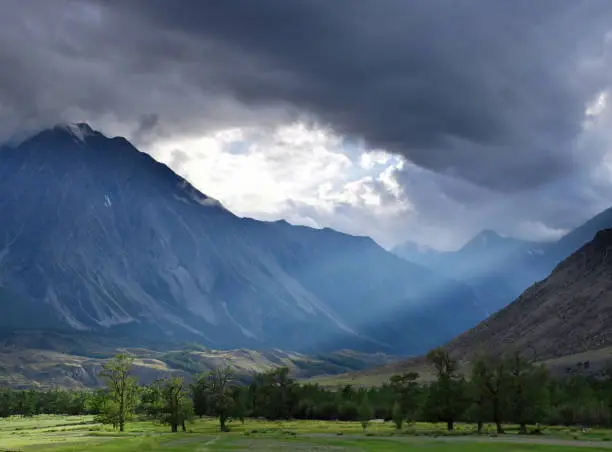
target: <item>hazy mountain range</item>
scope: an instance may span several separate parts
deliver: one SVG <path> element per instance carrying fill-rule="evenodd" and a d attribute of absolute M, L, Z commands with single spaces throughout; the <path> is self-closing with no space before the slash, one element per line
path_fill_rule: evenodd
<path fill-rule="evenodd" d="M 555 243 L 531 243 L 500 236 L 487 230 L 456 252 L 441 253 L 408 245 L 393 250 L 404 259 L 386 251 L 368 237 L 357 237 L 331 230 L 294 226 L 284 222 L 264 222 L 238 217 L 121 137 L 109 138 L 83 124 L 58 126 L 41 132 L 18 144 L 1 147 L 0 185 L 4 195 L 0 201 L 0 327 L 11 329 L 45 329 L 110 333 L 131 343 L 192 341 L 216 348 L 282 349 L 315 352 L 348 348 L 369 352 L 418 354 L 452 339 L 510 302 L 531 284 L 546 277 L 555 265 L 593 237 L 598 230 L 612 225 L 612 211 L 604 212 Z"/>
<path fill-rule="evenodd" d="M 529 288 L 515 301 L 474 328 L 461 335 L 449 344 L 449 348 L 459 356 L 467 356 L 482 348 L 500 352 L 511 347 L 533 353 L 540 359 L 546 359 L 575 354 L 612 345 L 612 229 L 605 229 L 598 232 L 593 239 L 559 264 L 547 278 Z"/>
<path fill-rule="evenodd" d="M 481 353 L 498 355 L 517 352 L 528 358 L 544 363 L 554 374 L 597 374 L 607 369 L 612 362 L 612 228 L 597 231 L 593 238 L 557 265 L 546 278 L 530 287 L 510 304 L 443 346 L 461 365 L 463 371 L 469 371 L 470 361 Z M 366 381 L 370 384 L 386 381 L 391 375 L 408 371 L 416 371 L 426 378 L 432 377 L 434 371 L 423 355 L 343 375 L 317 379 L 319 383 L 333 386 L 340 382 L 356 384 Z M 610 216 L 610 212 L 606 211 L 557 243 L 550 245 L 550 250 L 560 250 L 582 239 L 589 228 L 601 226 Z"/>
<path fill-rule="evenodd" d="M 459 250 L 450 252 L 438 252 L 434 250 L 420 247 L 409 242 L 392 249 L 394 253 L 403 258 L 462 282 L 473 288 L 488 314 L 492 314 L 509 303 L 534 283 L 547 277 L 556 265 L 593 238 L 599 230 L 612 227 L 612 208 L 599 214 L 557 241 L 541 243 L 524 241 L 507 237 L 503 237 L 494 231 L 483 231 L 475 237 Z"/>
<path fill-rule="evenodd" d="M 477 323 L 484 315 L 475 293 L 467 286 L 394 256 L 366 237 L 356 237 L 327 229 L 314 229 L 281 222 L 263 222 L 237 217 L 150 156 L 140 152 L 122 137 L 109 138 L 82 124 L 55 127 L 41 132 L 17 145 L 0 149 L 0 188 L 4 194 L 0 202 L 0 326 L 11 328 L 48 328 L 84 331 L 108 331 L 133 339 L 191 340 L 213 347 L 279 348 L 313 351 L 347 348 L 417 354 Z"/>

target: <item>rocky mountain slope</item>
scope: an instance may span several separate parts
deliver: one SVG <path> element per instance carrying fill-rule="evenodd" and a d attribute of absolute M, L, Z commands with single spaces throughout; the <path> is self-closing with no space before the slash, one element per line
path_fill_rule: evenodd
<path fill-rule="evenodd" d="M 351 236 L 328 229 L 319 230 L 276 222 L 271 223 L 239 218 L 148 155 L 138 151 L 124 137 L 109 138 L 82 124 L 47 129 L 16 146 L 4 146 L 0 151 L 0 268 L 0 326 L 72 329 L 83 331 L 107 331 L 130 338 L 173 341 L 190 340 L 217 348 L 278 348 L 313 351 L 346 348 L 416 353 L 451 338 L 483 318 L 474 294 L 468 287 L 389 254 L 369 238 Z M 419 313 L 421 320 L 406 330 L 404 322 Z"/>

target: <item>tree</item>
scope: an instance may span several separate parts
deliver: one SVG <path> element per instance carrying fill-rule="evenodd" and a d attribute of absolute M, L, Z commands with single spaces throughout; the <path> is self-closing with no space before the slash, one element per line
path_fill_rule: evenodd
<path fill-rule="evenodd" d="M 413 372 L 409 372 L 399 375 L 395 375 L 390 378 L 390 386 L 395 395 L 395 401 L 398 404 L 402 414 L 402 419 L 412 420 L 416 412 L 417 403 L 417 399 L 419 395 L 419 385 L 417 381 L 419 377 L 418 373 Z M 393 404 L 393 410 L 395 410 L 395 403 Z"/>
<path fill-rule="evenodd" d="M 9 417 L 15 413 L 15 400 L 16 398 L 15 391 L 9 388 L 0 389 L 0 417 Z"/>
<path fill-rule="evenodd" d="M 289 377 L 289 368 L 283 367 L 256 376 L 251 384 L 249 388 L 251 395 L 254 410 L 253 414 L 262 416 L 271 419 L 290 419 L 297 408 L 297 404 L 298 388 L 294 380 Z"/>
<path fill-rule="evenodd" d="M 196 398 L 200 401 L 204 400 L 208 410 L 219 418 L 220 430 L 223 432 L 230 431 L 226 424 L 230 418 L 234 404 L 234 400 L 232 396 L 235 386 L 234 374 L 229 366 L 224 368 L 218 368 L 202 376 L 193 387 L 194 398 Z"/>
<path fill-rule="evenodd" d="M 276 413 L 275 417 L 283 419 L 291 419 L 296 404 L 295 389 L 296 385 L 294 380 L 289 377 L 289 369 L 285 366 L 272 371 L 268 374 L 266 379 L 270 389 L 269 393 L 270 397 L 271 407 Z"/>
<path fill-rule="evenodd" d="M 515 353 L 507 358 L 506 367 L 508 371 L 509 409 L 513 421 L 519 424 L 520 428 L 520 434 L 527 434 L 527 423 L 539 421 L 544 414 L 544 409 L 547 397 L 547 388 L 548 376 L 546 370 L 542 367 L 537 367 L 530 361 L 521 357 L 519 353 Z"/>
<path fill-rule="evenodd" d="M 351 402 L 354 401 L 355 395 L 356 393 L 352 385 L 348 384 L 347 384 L 342 388 L 341 393 L 341 397 L 343 401 L 347 401 Z"/>
<path fill-rule="evenodd" d="M 509 382 L 506 363 L 503 359 L 491 356 L 481 356 L 474 362 L 472 372 L 472 382 L 475 392 L 475 398 L 481 407 L 488 406 L 491 413 L 490 417 L 495 423 L 498 434 L 504 433 L 502 424 L 504 412 L 507 407 L 509 388 Z"/>
<path fill-rule="evenodd" d="M 21 391 L 17 392 L 17 396 L 15 399 L 15 409 L 17 413 L 25 417 L 30 417 L 36 415 L 36 405 L 37 393 L 31 390 Z"/>
<path fill-rule="evenodd" d="M 468 385 L 468 389 L 470 404 L 466 413 L 466 417 L 469 422 L 476 422 L 478 434 L 482 433 L 484 421 L 489 419 L 490 412 L 489 401 L 483 392 L 481 388 L 477 385 L 473 379 L 471 379 Z"/>
<path fill-rule="evenodd" d="M 186 431 L 185 422 L 189 420 L 193 415 L 193 405 L 185 390 L 184 381 L 182 377 L 170 377 L 158 383 L 160 397 L 157 402 L 159 407 L 156 411 L 158 419 L 163 423 L 170 425 L 172 432 L 177 432 L 180 424 L 183 431 Z"/>
<path fill-rule="evenodd" d="M 363 431 L 365 432 L 372 418 L 373 414 L 372 408 L 369 403 L 367 391 L 363 396 L 360 403 L 359 408 L 359 420 L 361 424 Z"/>
<path fill-rule="evenodd" d="M 402 429 L 402 427 L 404 419 L 404 413 L 400 403 L 396 400 L 394 403 L 392 410 L 392 419 L 396 426 L 397 431 Z"/>
<path fill-rule="evenodd" d="M 100 375 L 106 383 L 107 387 L 107 400 L 102 407 L 104 411 L 103 418 L 107 423 L 112 423 L 115 428 L 118 426 L 120 432 L 124 431 L 126 421 L 130 419 L 134 411 L 136 403 L 136 393 L 137 389 L 136 380 L 129 375 L 133 364 L 133 358 L 125 354 L 119 354 L 107 361 L 104 365 Z"/>
<path fill-rule="evenodd" d="M 247 411 L 245 397 L 245 392 L 239 387 L 233 387 L 231 392 L 231 396 L 233 400 L 233 406 L 231 412 L 231 417 L 239 420 L 243 425 L 245 422 L 245 418 L 247 415 Z"/>
<path fill-rule="evenodd" d="M 464 379 L 458 375 L 458 363 L 447 352 L 440 348 L 430 351 L 427 357 L 428 361 L 436 368 L 437 380 L 429 386 L 429 390 L 426 409 L 430 416 L 447 424 L 447 429 L 451 432 L 454 428 L 454 423 L 466 410 L 468 401 L 466 395 L 466 383 Z"/>
<path fill-rule="evenodd" d="M 119 423 L 119 405 L 106 391 L 100 395 L 100 398 L 98 402 L 99 413 L 94 418 L 95 422 L 112 425 L 114 430 L 118 427 Z"/>

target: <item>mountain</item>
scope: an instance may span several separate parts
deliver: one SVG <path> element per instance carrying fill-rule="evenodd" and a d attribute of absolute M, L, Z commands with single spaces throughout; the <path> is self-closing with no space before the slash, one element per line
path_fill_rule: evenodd
<path fill-rule="evenodd" d="M 236 217 L 215 200 L 203 194 L 165 166 L 120 137 L 109 138 L 82 123 L 45 130 L 19 144 L 0 148 L 0 219 L 0 326 L 15 328 L 44 328 L 104 332 L 135 341 L 194 341 L 215 348 L 277 348 L 312 351 L 346 348 L 403 353 L 419 353 L 431 344 L 445 342 L 483 317 L 472 289 L 388 253 L 369 238 L 352 236 L 327 229 L 315 229 L 278 222 L 264 222 Z M 420 321 L 405 329 L 407 319 L 418 317 Z"/>
<path fill-rule="evenodd" d="M 422 248 L 409 243 L 398 246 L 391 251 L 409 261 L 439 272 L 451 278 L 464 282 L 473 288 L 483 302 L 482 311 L 486 313 L 483 317 L 506 305 L 532 283 L 545 276 L 540 269 L 541 264 L 537 258 L 543 251 L 544 244 L 529 242 L 507 237 L 503 237 L 494 231 L 484 230 L 457 251 L 443 252 Z M 518 265 L 524 261 L 528 261 L 528 265 Z M 531 256 L 537 256 L 535 261 Z"/>
<path fill-rule="evenodd" d="M 501 354 L 517 351 L 529 358 L 545 363 L 552 372 L 596 374 L 612 362 L 612 228 L 597 232 L 594 238 L 556 266 L 548 277 L 527 289 L 520 297 L 498 312 L 443 346 L 453 357 L 469 367 L 469 361 L 482 352 Z M 316 378 L 318 383 L 328 386 L 335 386 L 339 384 L 380 384 L 395 374 L 408 371 L 417 371 L 425 378 L 433 378 L 434 373 L 424 355 L 357 372 Z M 594 223 L 589 222 L 587 227 L 591 227 Z"/>
<path fill-rule="evenodd" d="M 398 245 L 391 249 L 391 252 L 400 257 L 406 260 L 428 268 L 432 267 L 436 265 L 437 260 L 441 260 L 441 256 L 451 253 L 442 252 L 432 248 L 409 241 L 403 243 Z"/>
<path fill-rule="evenodd" d="M 511 304 L 453 341 L 447 347 L 457 356 L 466 356 L 482 347 L 500 353 L 510 348 L 533 351 L 540 360 L 575 354 L 612 345 L 612 229 L 606 229 L 597 233 L 594 239 L 579 249 L 557 266 L 548 278 L 532 286 Z"/>
<path fill-rule="evenodd" d="M 534 283 L 543 279 L 562 261 L 593 238 L 600 229 L 612 228 L 612 208 L 600 213 L 555 242 L 530 242 L 501 236 L 494 231 L 483 231 L 457 251 L 447 252 L 438 252 L 434 250 L 423 248 L 409 242 L 394 248 L 393 253 L 407 260 L 443 274 L 451 278 L 471 286 L 482 303 L 480 310 L 489 314 L 495 312 L 508 304 Z"/>

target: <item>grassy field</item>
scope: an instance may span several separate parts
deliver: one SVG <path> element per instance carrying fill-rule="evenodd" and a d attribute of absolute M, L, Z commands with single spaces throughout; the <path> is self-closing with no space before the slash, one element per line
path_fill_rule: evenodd
<path fill-rule="evenodd" d="M 245 424 L 231 423 L 232 433 L 219 434 L 216 422 L 211 419 L 198 420 L 189 425 L 186 433 L 169 433 L 166 427 L 149 422 L 131 422 L 125 433 L 117 433 L 107 427 L 94 423 L 91 417 L 38 416 L 33 418 L 12 418 L 0 420 L 0 451 L 108 452 L 153 451 L 181 452 L 212 451 L 331 451 L 335 452 L 352 451 L 408 451 L 447 452 L 455 451 L 498 452 L 560 451 L 571 452 L 580 450 L 601 451 L 612 451 L 612 431 L 595 429 L 583 434 L 579 429 L 563 428 L 547 428 L 543 435 L 518 436 L 510 426 L 508 434 L 496 438 L 490 425 L 486 434 L 475 436 L 474 427 L 469 425 L 459 425 L 456 432 L 451 435 L 446 434 L 442 425 L 422 424 L 409 425 L 401 432 L 397 432 L 391 423 L 372 424 L 364 436 L 359 424 L 352 422 L 297 421 L 275 422 L 248 420 Z"/>

